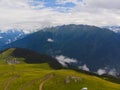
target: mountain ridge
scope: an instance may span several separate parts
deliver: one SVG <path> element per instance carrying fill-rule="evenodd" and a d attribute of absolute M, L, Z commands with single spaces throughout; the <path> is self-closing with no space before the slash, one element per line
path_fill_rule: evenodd
<path fill-rule="evenodd" d="M 80 25 L 76 25 L 70 24 L 72 25 L 66 25 L 49 28 L 46 28 L 42 30 L 36 32 L 30 35 L 7 46 L 6 47 L 6 48 L 15 47 L 20 47 L 25 48 L 46 54 L 54 56 L 58 55 L 62 55 L 68 57 L 73 58 L 79 61 L 79 65 L 74 64 L 74 68 L 79 68 L 77 67 L 86 64 L 91 71 L 97 72 L 97 70 L 102 69 L 103 69 L 107 72 L 108 72 L 112 69 L 114 69 L 118 72 L 120 72 L 120 67 L 118 63 L 120 63 L 120 40 L 120 36 L 116 33 L 113 32 L 108 29 L 96 27 L 97 26 Z"/>

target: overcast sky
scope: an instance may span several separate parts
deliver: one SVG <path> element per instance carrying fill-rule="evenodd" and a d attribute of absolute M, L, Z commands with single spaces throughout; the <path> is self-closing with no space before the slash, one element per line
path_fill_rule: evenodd
<path fill-rule="evenodd" d="M 43 27 L 41 28 L 48 26 L 53 26 L 67 24 L 84 24 L 100 26 L 113 25 L 120 25 L 120 0 L 0 0 L 0 29 L 4 30 L 14 28 L 29 30 L 37 29 Z"/>

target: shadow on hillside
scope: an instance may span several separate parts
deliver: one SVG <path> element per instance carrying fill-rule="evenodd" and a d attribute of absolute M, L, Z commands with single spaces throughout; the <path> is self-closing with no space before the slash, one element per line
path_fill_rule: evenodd
<path fill-rule="evenodd" d="M 31 64 L 45 63 L 48 63 L 49 64 L 51 68 L 55 69 L 59 69 L 62 68 L 61 64 L 59 64 L 59 63 L 56 59 L 52 57 L 47 55 L 43 55 L 30 50 L 18 48 L 13 51 L 13 56 L 15 57 L 22 58 L 20 57 L 25 58 L 25 62 Z"/>

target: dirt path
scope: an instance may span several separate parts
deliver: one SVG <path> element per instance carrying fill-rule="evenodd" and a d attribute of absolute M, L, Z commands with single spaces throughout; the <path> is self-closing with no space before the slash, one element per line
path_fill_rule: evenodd
<path fill-rule="evenodd" d="M 42 89 L 44 84 L 54 76 L 53 74 L 49 74 L 47 75 L 46 75 L 44 80 L 43 80 L 39 86 L 39 90 L 44 90 Z"/>
<path fill-rule="evenodd" d="M 8 80 L 8 82 L 7 82 L 5 87 L 4 90 L 8 90 L 10 83 L 16 79 L 20 77 L 20 76 L 17 75 L 13 77 Z"/>
<path fill-rule="evenodd" d="M 26 88 L 32 85 L 40 80 L 42 80 L 43 78 L 43 80 L 39 86 L 39 90 L 42 90 L 42 88 L 46 81 L 47 81 L 53 77 L 55 75 L 53 74 L 47 74 L 46 76 L 38 78 L 35 79 L 30 81 L 30 82 L 26 84 L 20 89 L 18 90 L 26 90 Z"/>
<path fill-rule="evenodd" d="M 7 72 L 2 72 L 1 74 L 0 72 L 0 77 L 3 75 L 9 73 Z M 4 83 L 0 81 L 0 86 Z M 9 80 L 9 79 L 10 78 L 6 79 Z M 5 78 L 4 82 L 6 80 Z"/>
<path fill-rule="evenodd" d="M 33 80 L 32 80 L 28 83 L 23 86 L 20 90 L 24 90 L 28 87 L 32 85 L 36 82 L 40 80 L 42 78 L 38 78 Z"/>

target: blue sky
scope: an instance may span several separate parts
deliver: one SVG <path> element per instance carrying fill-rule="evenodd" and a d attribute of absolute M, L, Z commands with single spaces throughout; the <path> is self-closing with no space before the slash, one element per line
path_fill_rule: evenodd
<path fill-rule="evenodd" d="M 69 10 L 77 5 L 75 3 L 70 1 L 69 3 L 69 1 L 65 2 L 67 1 L 63 2 L 65 1 L 63 0 L 61 3 L 60 0 L 34 0 L 29 4 L 35 6 L 39 5 L 40 2 L 43 2 L 43 5 L 46 7 L 50 8 L 54 8 L 56 10 L 60 11 L 60 12 L 65 10 L 62 10 L 63 8 L 67 10 Z M 42 8 L 37 8 L 38 10 Z M 82 1 L 80 0 L 75 0 L 78 1 Z"/>
<path fill-rule="evenodd" d="M 70 2 L 68 2 L 64 4 L 60 4 L 56 3 L 56 0 L 44 0 L 45 2 L 45 6 L 48 7 L 54 7 L 52 8 L 57 7 L 74 7 L 76 5 L 74 3 Z"/>

